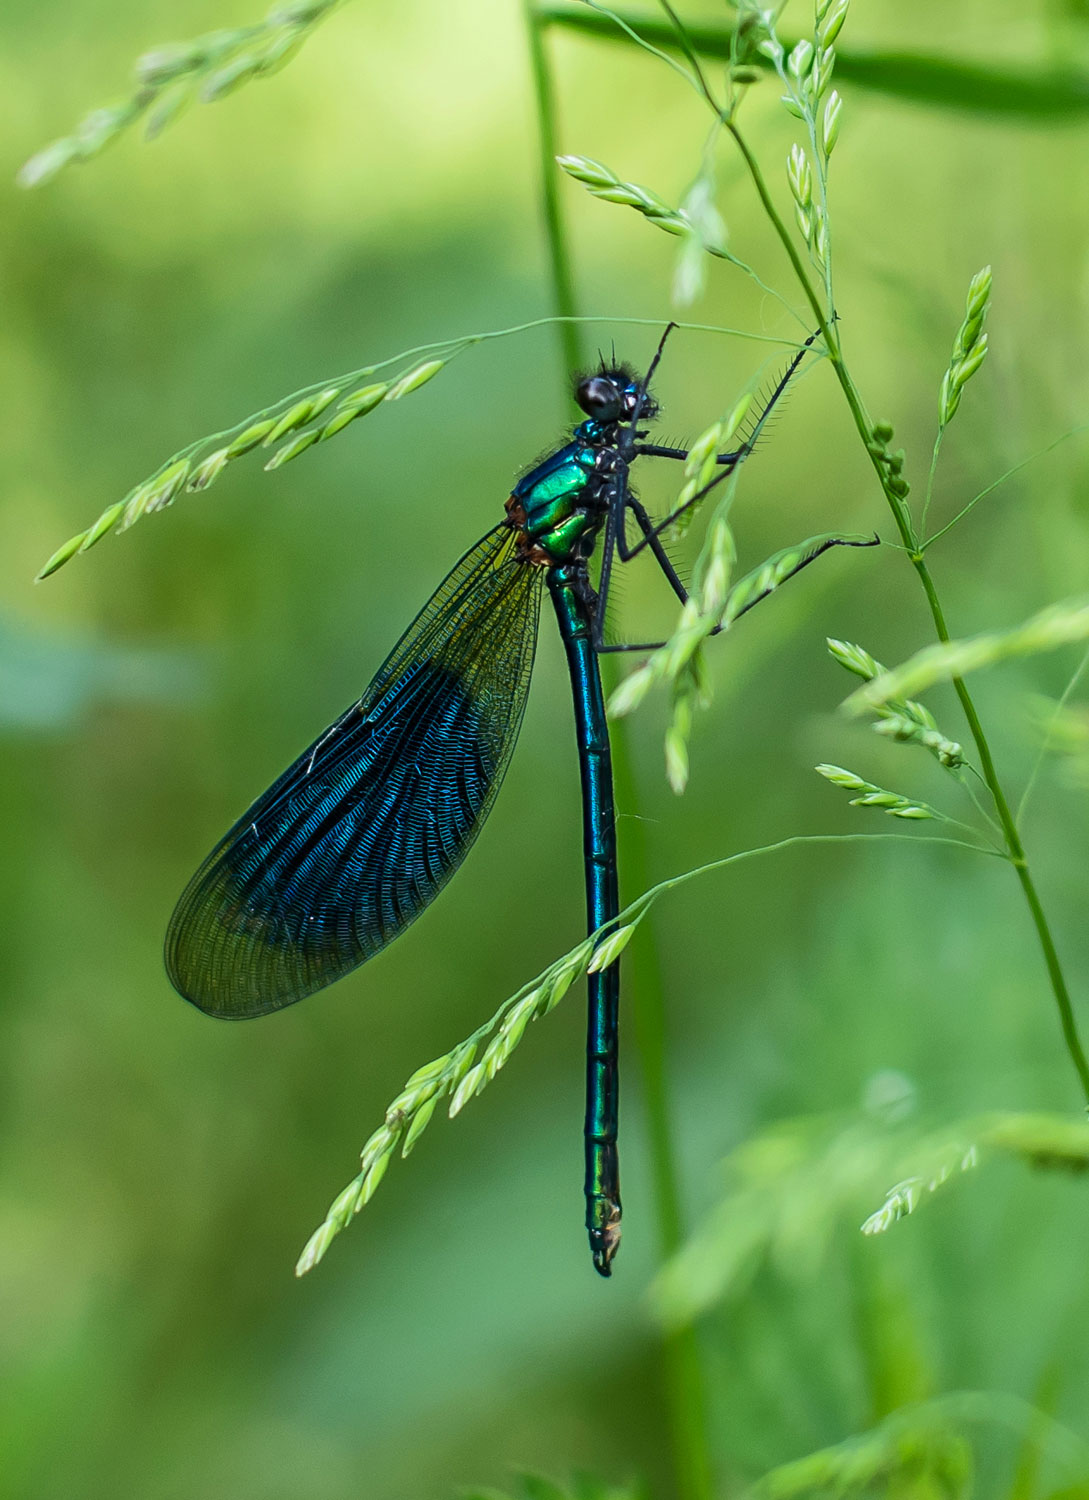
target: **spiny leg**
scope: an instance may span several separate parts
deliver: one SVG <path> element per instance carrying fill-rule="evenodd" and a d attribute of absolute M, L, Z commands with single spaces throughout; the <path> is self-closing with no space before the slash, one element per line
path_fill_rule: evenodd
<path fill-rule="evenodd" d="M 619 553 L 622 561 L 627 561 L 642 544 L 634 550 L 627 545 L 624 517 L 626 509 L 631 510 L 666 580 L 682 605 L 688 602 L 689 594 L 658 537 L 648 535 L 653 529 L 653 524 L 645 506 L 627 489 L 620 511 L 620 521 L 615 523 L 611 512 L 606 529 L 607 549 L 604 555 L 598 598 L 593 616 L 593 647 L 598 654 L 613 654 L 623 652 L 656 650 L 666 643 L 605 643 L 604 638 L 604 625 L 607 602 L 608 581 L 611 574 L 611 553 L 614 547 Z M 722 627 L 717 627 L 713 633 L 717 633 Z M 606 571 L 606 559 L 610 565 Z"/>
<path fill-rule="evenodd" d="M 630 509 L 645 537 L 653 528 L 652 520 L 645 508 L 629 488 L 626 473 L 617 479 L 617 488 L 609 506 L 603 540 L 602 563 L 597 592 L 591 612 L 592 626 L 592 643 L 596 653 L 605 654 L 626 650 L 656 649 L 656 647 L 635 644 L 607 644 L 604 639 L 605 619 L 615 554 L 619 553 L 622 562 L 628 561 L 634 554 L 627 540 L 626 527 L 626 512 Z M 682 604 L 687 602 L 688 594 L 660 539 L 656 535 L 647 541 L 666 580 Z"/>
<path fill-rule="evenodd" d="M 644 443 L 639 443 L 634 451 L 640 456 L 660 457 L 676 460 L 686 460 L 689 455 L 689 450 L 673 446 Z M 722 465 L 728 464 L 733 465 L 746 456 L 746 449 L 739 449 L 728 453 L 723 453 L 716 456 L 716 463 Z"/>
<path fill-rule="evenodd" d="M 768 420 L 812 344 L 819 335 L 811 334 L 792 359 L 763 406 L 746 441 L 735 451 L 716 455 L 716 463 L 723 470 L 686 502 L 664 518 L 636 546 L 630 555 L 635 556 L 690 509 L 700 502 L 736 468 L 754 449 Z M 689 458 L 688 450 L 661 445 L 638 443 L 633 450 L 636 455 L 681 460 Z"/>
<path fill-rule="evenodd" d="M 811 549 L 782 577 L 749 600 L 732 618 L 731 623 L 746 613 L 807 567 L 824 553 L 836 547 L 869 547 L 880 545 L 880 538 L 876 535 L 871 539 L 864 540 L 840 537 L 829 537 Z M 600 598 L 594 621 L 594 648 L 600 654 L 636 651 L 651 651 L 661 649 L 666 642 L 607 644 L 599 641 L 604 613 Z M 664 563 L 658 559 L 667 580 L 682 603 L 687 603 L 690 596 L 667 556 Z M 642 529 L 649 527 L 650 521 L 644 508 L 630 496 L 629 503 Z M 708 634 L 720 634 L 726 626 L 718 624 Z M 645 535 L 646 545 L 652 545 L 651 536 Z"/>

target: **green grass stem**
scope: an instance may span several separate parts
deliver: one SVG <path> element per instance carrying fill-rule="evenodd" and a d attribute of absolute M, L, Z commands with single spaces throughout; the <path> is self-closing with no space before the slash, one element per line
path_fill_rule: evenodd
<path fill-rule="evenodd" d="M 759 165 L 733 118 L 723 122 L 739 149 L 766 214 L 782 244 L 823 337 L 831 363 L 860 436 L 866 448 L 908 556 L 924 590 L 937 637 L 944 644 L 951 639 L 938 593 L 905 498 L 890 484 L 890 474 L 873 442 L 873 424 L 843 357 L 837 330 L 830 322 L 790 234 L 772 200 Z M 997 771 L 990 745 L 969 690 L 961 677 L 951 679 L 979 756 L 981 771 L 994 803 L 1010 862 L 1014 866 L 1039 942 L 1058 1012 L 1064 1041 L 1089 1107 L 1089 1064 L 1078 1031 L 1071 998 L 1048 921 L 1031 874 L 1025 849 Z"/>

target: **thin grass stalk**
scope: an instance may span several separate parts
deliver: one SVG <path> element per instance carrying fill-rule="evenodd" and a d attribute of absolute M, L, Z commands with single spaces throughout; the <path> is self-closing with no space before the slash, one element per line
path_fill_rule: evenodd
<path fill-rule="evenodd" d="M 889 474 L 873 439 L 873 424 L 845 363 L 836 331 L 829 321 L 789 231 L 774 206 L 760 167 L 733 119 L 723 122 L 737 145 L 766 214 L 789 257 L 797 279 L 818 323 L 831 363 L 891 511 L 905 550 L 924 589 L 938 639 L 947 644 L 950 638 L 939 597 L 903 495 L 891 487 Z M 1010 861 L 1014 867 L 1037 934 L 1059 1015 L 1063 1038 L 1089 1108 L 1089 1064 L 1079 1036 L 1071 999 L 1048 921 L 1028 865 L 1025 850 L 998 774 L 988 741 L 969 689 L 960 677 L 952 681 L 979 755 L 982 774 L 994 801 Z"/>
<path fill-rule="evenodd" d="M 657 946 L 649 924 L 640 924 L 632 943 L 632 960 L 627 969 L 644 1096 L 661 1262 L 677 1252 L 683 1240 L 682 1215 L 667 1081 L 664 985 Z M 557 152 L 553 84 L 543 43 L 543 28 L 532 0 L 526 0 L 526 18 L 536 102 L 543 216 L 556 312 L 565 320 L 558 324 L 562 357 L 569 372 L 581 366 L 581 351 L 575 295 L 568 244 L 558 196 L 554 163 Z M 681 1500 L 712 1500 L 713 1487 L 706 1372 L 695 1328 L 664 1332 L 665 1384 L 677 1488 Z M 631 810 L 636 807 L 636 789 L 626 725 L 613 724 L 609 731 L 616 803 Z M 625 881 L 641 892 L 648 889 L 646 846 L 642 821 L 628 817 L 620 842 Z"/>

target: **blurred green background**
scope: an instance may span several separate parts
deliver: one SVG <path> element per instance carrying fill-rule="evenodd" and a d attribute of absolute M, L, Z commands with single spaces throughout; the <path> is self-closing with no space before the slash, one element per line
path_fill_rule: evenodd
<path fill-rule="evenodd" d="M 7 106 L 0 211 L 2 911 L 0 966 L 0 1493 L 25 1500 L 447 1496 L 468 1483 L 504 1485 L 517 1466 L 645 1479 L 659 1497 L 673 1494 L 657 1332 L 645 1295 L 656 1257 L 638 1073 L 628 1028 L 623 1117 L 625 1247 L 610 1285 L 592 1275 L 581 1226 L 581 995 L 533 1030 L 502 1078 L 452 1126 L 438 1122 L 314 1275 L 297 1284 L 291 1266 L 404 1077 L 465 1034 L 581 933 L 577 773 L 562 656 L 546 618 L 529 712 L 505 791 L 466 869 L 402 943 L 329 993 L 255 1026 L 214 1025 L 172 994 L 159 959 L 165 919 L 195 864 L 246 803 L 355 695 L 451 562 L 498 517 L 513 477 L 571 418 L 553 330 L 485 344 L 423 390 L 271 476 L 251 460 L 36 588 L 29 581 L 50 551 L 176 449 L 305 384 L 430 340 L 518 323 L 551 311 L 523 14 L 510 0 L 348 5 L 277 79 L 192 114 L 153 147 L 133 138 L 33 194 L 10 185 L 20 161 L 124 85 L 130 60 L 154 44 L 255 18 L 239 0 L 59 0 L 0 12 L 0 82 Z M 655 909 L 686 1202 L 693 1219 L 715 1198 L 719 1158 L 772 1121 L 816 1111 L 854 1111 L 887 1069 L 908 1079 L 922 1118 L 984 1108 L 1076 1110 L 1078 1100 L 1030 928 L 1010 871 L 946 851 L 885 845 L 798 851 L 699 882 Z M 992 354 L 949 433 L 935 503 L 943 517 L 1009 467 L 1084 420 L 1089 402 L 1089 128 L 899 103 L 849 86 L 834 167 L 834 236 L 844 343 L 874 414 L 894 419 L 917 491 L 926 474 L 940 379 L 972 272 L 993 263 Z M 889 1236 L 864 1242 L 846 1219 L 821 1267 L 769 1270 L 700 1330 L 712 1365 L 715 1449 L 733 1481 L 858 1431 L 900 1400 L 965 1387 L 1033 1398 L 1089 1440 L 1087 1187 L 1008 1165 L 977 1174 Z M 716 701 L 695 732 L 689 793 L 676 800 L 662 776 L 660 703 L 625 728 L 650 880 L 798 831 L 888 831 L 811 772 L 823 760 L 935 801 L 949 794 L 933 764 L 835 716 L 850 683 L 823 650 L 832 634 L 896 662 L 930 639 L 922 594 L 899 553 L 834 554 L 711 651 Z M 1016 622 L 1089 578 L 1089 443 L 1076 437 L 1009 481 L 932 555 L 955 635 Z M 829 370 L 815 370 L 744 475 L 737 516 L 744 563 L 820 530 L 890 528 Z M 706 117 L 673 74 L 630 51 L 554 36 L 561 142 L 678 201 L 697 166 Z M 1010 63 L 1089 65 L 1085 4 L 858 0 L 840 44 Z M 677 242 L 562 181 L 582 311 L 665 320 Z M 1060 763 L 1046 769 L 1027 834 L 1083 1023 L 1089 1024 L 1085 787 Z M 660 379 L 665 435 L 691 439 L 728 406 L 767 346 L 680 333 Z M 1034 694 L 1058 695 L 1077 662 L 1076 648 L 980 677 L 977 696 L 1015 793 L 1035 756 Z M 794 326 L 743 277 L 717 263 L 691 318 L 794 337 Z M 789 293 L 785 270 L 732 155 L 722 151 L 720 205 L 736 248 Z M 748 102 L 749 127 L 782 202 L 790 124 L 767 83 Z M 1010 1437 L 982 1434 L 980 1494 L 1009 1493 Z M 587 340 L 645 364 L 655 331 L 604 325 Z M 964 738 L 950 695 L 933 694 L 943 725 Z"/>

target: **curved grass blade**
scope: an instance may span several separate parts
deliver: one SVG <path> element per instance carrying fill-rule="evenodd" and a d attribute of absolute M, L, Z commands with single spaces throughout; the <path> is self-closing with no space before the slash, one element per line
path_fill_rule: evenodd
<path fill-rule="evenodd" d="M 1071 68 L 986 65 L 933 56 L 896 52 L 843 51 L 836 47 L 836 78 L 887 96 L 938 108 L 1032 120 L 1078 118 L 1089 116 L 1089 75 Z M 555 26 L 630 47 L 637 44 L 609 15 L 566 3 L 537 6 L 539 24 Z M 733 63 L 736 32 L 730 27 L 686 25 L 687 40 L 697 54 L 719 61 Z M 616 11 L 617 22 L 637 30 L 642 40 L 665 49 L 680 50 L 674 25 L 652 17 Z M 745 63 L 771 70 L 767 59 L 758 54 L 744 56 Z M 795 43 L 783 38 L 784 49 L 790 51 Z"/>

